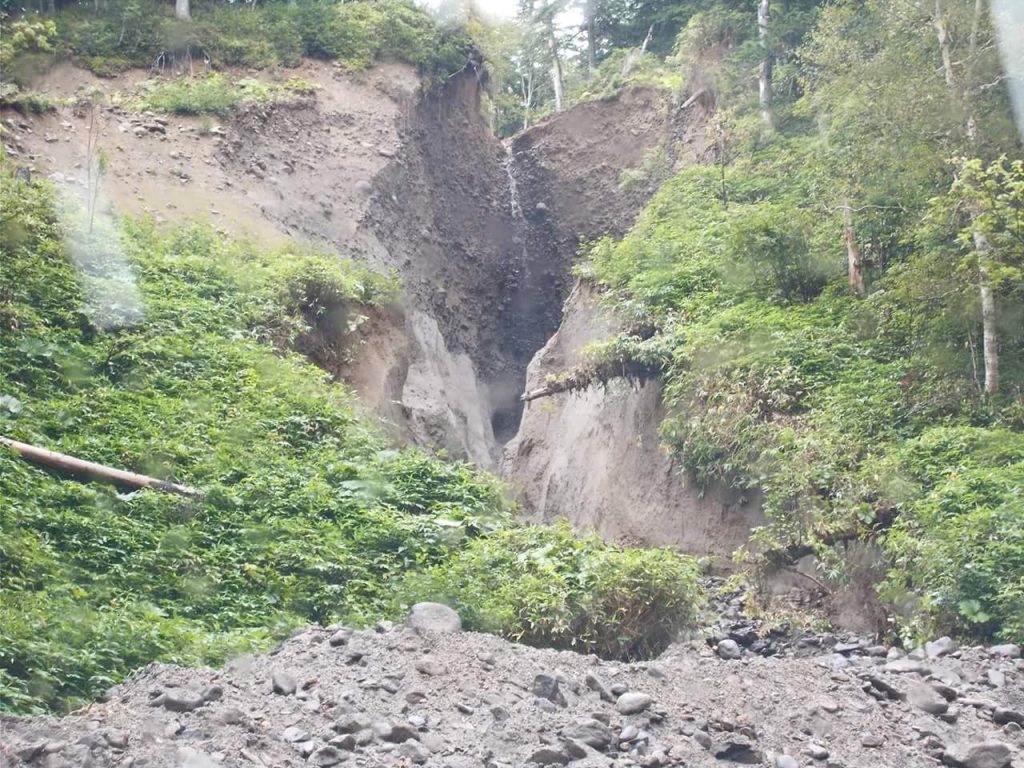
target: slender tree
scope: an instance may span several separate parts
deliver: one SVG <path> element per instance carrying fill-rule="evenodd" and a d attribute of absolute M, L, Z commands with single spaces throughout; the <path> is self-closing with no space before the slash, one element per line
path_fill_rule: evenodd
<path fill-rule="evenodd" d="M 772 86 L 773 62 L 769 42 L 770 0 L 759 0 L 757 15 L 758 31 L 758 39 L 761 51 L 758 80 L 759 88 L 759 104 L 763 121 L 769 128 L 773 127 L 773 120 L 772 103 L 773 97 Z"/>
<path fill-rule="evenodd" d="M 597 65 L 597 28 L 598 0 L 585 0 L 584 12 L 585 16 L 585 23 L 587 38 L 587 76 L 592 75 Z"/>

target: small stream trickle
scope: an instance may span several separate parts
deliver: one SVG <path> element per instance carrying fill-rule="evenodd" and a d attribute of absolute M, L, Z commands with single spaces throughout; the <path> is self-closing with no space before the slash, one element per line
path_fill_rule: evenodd
<path fill-rule="evenodd" d="M 503 165 L 508 181 L 510 208 L 513 218 L 525 228 L 525 220 L 519 199 L 517 180 L 515 174 L 515 161 L 512 142 L 508 141 L 505 145 L 506 158 Z"/>
<path fill-rule="evenodd" d="M 512 315 L 510 319 L 513 330 L 531 323 L 530 314 L 533 310 L 534 297 L 529 295 L 533 287 L 531 278 L 529 244 L 529 223 L 524 214 L 520 199 L 513 146 L 510 140 L 504 144 L 505 158 L 502 165 L 507 177 L 508 200 L 514 231 L 512 242 L 514 248 L 518 245 L 518 255 L 514 251 L 508 255 L 508 268 L 511 275 L 511 299 Z M 492 404 L 491 422 L 496 441 L 501 445 L 511 439 L 517 432 L 522 413 L 522 404 L 519 400 L 519 395 L 525 385 L 525 364 L 529 360 L 524 360 L 523 370 L 515 382 L 510 384 L 499 401 Z M 513 337 L 518 337 L 520 333 L 513 331 Z"/>

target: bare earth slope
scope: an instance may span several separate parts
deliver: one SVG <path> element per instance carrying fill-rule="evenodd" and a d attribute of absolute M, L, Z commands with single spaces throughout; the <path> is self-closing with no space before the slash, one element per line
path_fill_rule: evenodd
<path fill-rule="evenodd" d="M 816 637 L 803 658 L 743 654 L 739 660 L 721 660 L 704 644 L 675 644 L 656 662 L 641 664 L 606 662 L 572 653 L 533 649 L 474 633 L 436 634 L 383 626 L 377 632 L 311 628 L 297 635 L 270 654 L 239 659 L 220 671 L 152 665 L 109 693 L 108 701 L 60 720 L 5 718 L 2 723 L 5 765 L 177 767 L 394 766 L 426 765 L 450 768 L 532 766 L 755 766 L 843 768 L 928 768 L 940 764 L 978 768 L 1006 768 L 1021 755 L 1024 699 L 1024 662 L 980 649 L 966 649 L 917 661 L 905 658 L 886 661 L 885 650 Z"/>
<path fill-rule="evenodd" d="M 747 541 L 751 528 L 764 522 L 756 494 L 743 495 L 714 487 L 703 492 L 689 481 L 662 446 L 658 431 L 663 415 L 660 384 L 656 379 L 637 384 L 626 379 L 614 379 L 604 386 L 594 385 L 581 392 L 564 392 L 529 403 L 516 435 L 505 447 L 502 471 L 521 497 L 528 515 L 539 523 L 565 516 L 578 528 L 594 530 L 606 538 L 672 546 L 699 555 L 730 553 Z M 527 390 L 542 386 L 547 376 L 573 369 L 582 362 L 582 351 L 589 343 L 609 339 L 617 330 L 616 321 L 600 308 L 594 290 L 580 283 L 569 298 L 560 327 L 527 368 Z"/>

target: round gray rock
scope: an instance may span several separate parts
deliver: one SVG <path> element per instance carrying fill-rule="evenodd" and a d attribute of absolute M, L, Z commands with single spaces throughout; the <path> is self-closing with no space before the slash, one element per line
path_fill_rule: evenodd
<path fill-rule="evenodd" d="M 414 605 L 406 621 L 407 626 L 421 632 L 446 633 L 455 633 L 461 631 L 461 620 L 457 612 L 444 604 L 429 602 L 422 602 Z"/>
<path fill-rule="evenodd" d="M 717 645 L 717 653 L 720 658 L 728 660 L 733 660 L 741 658 L 742 651 L 737 643 L 731 639 L 722 639 Z"/>
<path fill-rule="evenodd" d="M 652 702 L 651 697 L 646 694 L 635 692 L 627 692 L 618 697 L 616 707 L 619 713 L 626 715 L 639 713 L 649 708 Z"/>

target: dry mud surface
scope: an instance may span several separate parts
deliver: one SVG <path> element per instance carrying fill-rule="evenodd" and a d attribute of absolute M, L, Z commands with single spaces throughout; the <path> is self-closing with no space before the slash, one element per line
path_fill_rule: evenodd
<path fill-rule="evenodd" d="M 860 640 L 842 642 L 831 636 L 809 637 L 766 658 L 723 637 L 719 653 L 703 640 L 673 645 L 655 662 L 631 664 L 513 644 L 492 636 L 467 632 L 444 634 L 385 624 L 372 631 L 309 627 L 269 654 L 239 658 L 220 670 L 151 665 L 108 693 L 108 700 L 64 718 L 6 718 L 2 720 L 4 766 L 168 766 L 198 768 L 217 766 L 444 766 L 449 768 L 532 766 L 769 766 L 775 768 L 920 768 L 939 765 L 992 768 L 1023 765 L 1024 661 L 1014 657 L 1020 648 L 958 649 L 932 643 L 919 661 Z M 718 658 L 738 650 L 738 659 Z"/>

